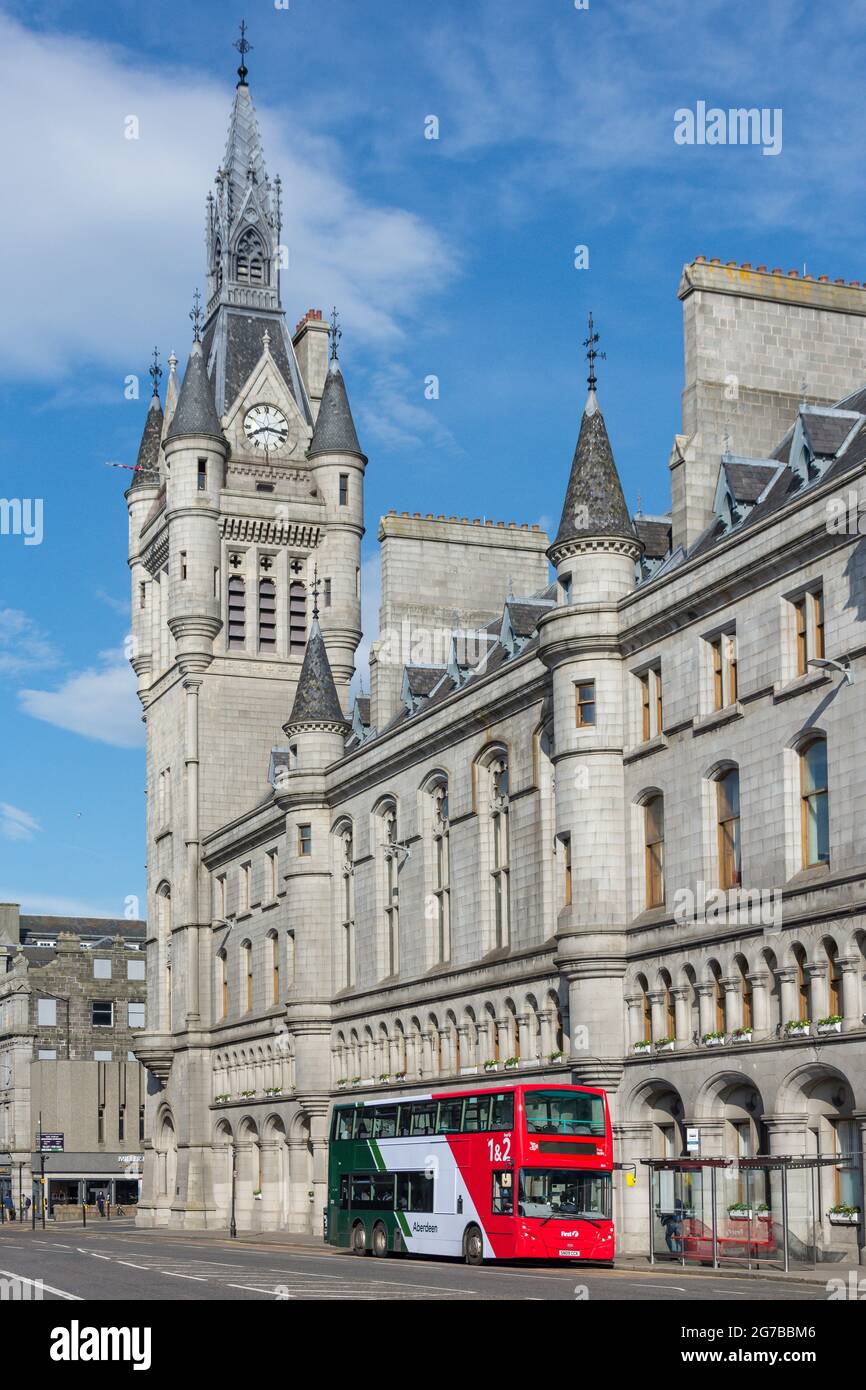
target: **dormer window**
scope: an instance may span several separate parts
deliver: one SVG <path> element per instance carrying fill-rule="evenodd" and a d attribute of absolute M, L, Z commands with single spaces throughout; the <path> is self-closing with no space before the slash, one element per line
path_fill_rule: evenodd
<path fill-rule="evenodd" d="M 257 233 L 251 229 L 247 229 L 243 234 L 238 244 L 235 269 L 235 279 L 241 283 L 253 285 L 263 285 L 265 281 L 265 266 L 264 253 L 261 241 Z"/>

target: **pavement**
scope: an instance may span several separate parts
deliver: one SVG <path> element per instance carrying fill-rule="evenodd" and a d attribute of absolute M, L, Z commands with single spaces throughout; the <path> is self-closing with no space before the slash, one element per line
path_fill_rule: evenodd
<path fill-rule="evenodd" d="M 827 1301 L 829 1278 L 847 1278 L 847 1267 L 827 1266 L 827 1274 L 736 1271 L 649 1264 L 646 1260 L 618 1260 L 615 1268 L 502 1262 L 476 1268 L 442 1258 L 362 1257 L 325 1245 L 315 1237 L 289 1233 L 245 1234 L 232 1241 L 223 1232 L 138 1231 L 129 1219 L 79 1226 L 68 1223 L 35 1230 L 15 1224 L 0 1226 L 0 1299 L 7 1288 L 17 1289 L 19 1298 L 41 1297 L 46 1301 L 373 1301 L 522 1301 L 557 1300 L 699 1302 Z"/>

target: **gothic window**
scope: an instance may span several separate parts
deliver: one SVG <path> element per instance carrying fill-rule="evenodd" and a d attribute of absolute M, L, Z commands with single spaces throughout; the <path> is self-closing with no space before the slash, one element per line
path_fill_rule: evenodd
<path fill-rule="evenodd" d="M 740 886 L 742 872 L 741 853 L 739 773 L 737 768 L 731 768 L 720 775 L 716 780 L 718 857 L 719 863 L 719 886 L 725 890 Z"/>
<path fill-rule="evenodd" d="M 399 893 L 398 876 L 400 849 L 398 841 L 397 814 L 395 803 L 389 803 L 380 811 L 380 841 L 382 861 L 383 923 L 382 959 L 384 976 L 388 977 L 397 973 L 399 969 Z"/>
<path fill-rule="evenodd" d="M 746 1029 L 753 1028 L 753 997 L 747 962 L 742 956 L 738 956 L 735 961 L 736 971 L 739 977 L 739 989 L 741 1004 L 741 1026 Z"/>
<path fill-rule="evenodd" d="M 253 967 L 252 944 L 247 940 L 242 943 L 241 949 L 242 969 L 242 976 L 244 984 L 244 1003 L 247 1013 L 253 1010 Z"/>
<path fill-rule="evenodd" d="M 214 250 L 214 259 L 213 272 L 215 279 L 216 290 L 221 289 L 223 282 L 222 251 L 221 241 L 217 239 Z"/>
<path fill-rule="evenodd" d="M 652 1010 L 647 979 L 642 975 L 638 975 L 636 982 L 640 992 L 642 1027 L 642 1040 L 651 1043 L 653 1039 L 652 1024 Z"/>
<path fill-rule="evenodd" d="M 502 755 L 490 764 L 489 772 L 491 797 L 490 810 L 491 839 L 492 843 L 491 872 L 493 903 L 494 947 L 499 948 L 508 945 L 510 932 L 510 901 L 509 886 L 510 864 L 509 797 L 509 775 L 507 759 Z"/>
<path fill-rule="evenodd" d="M 275 930 L 268 933 L 268 939 L 270 944 L 272 980 L 272 1002 L 275 1006 L 280 1003 L 280 969 L 279 936 Z"/>
<path fill-rule="evenodd" d="M 259 611 L 258 615 L 259 633 L 259 647 L 261 651 L 272 652 L 276 651 L 276 587 L 273 579 L 268 578 L 259 580 Z"/>
<path fill-rule="evenodd" d="M 801 816 L 802 860 L 805 867 L 829 862 L 830 854 L 829 839 L 829 803 L 826 741 L 821 737 L 815 737 L 800 750 Z"/>
<path fill-rule="evenodd" d="M 306 643 L 306 635 L 307 623 L 306 610 L 307 606 L 305 585 L 299 581 L 293 581 L 290 586 L 289 601 L 289 629 L 290 651 L 296 653 L 303 653 Z"/>
<path fill-rule="evenodd" d="M 343 983 L 346 988 L 351 987 L 355 982 L 354 864 L 353 832 L 351 826 L 345 826 L 340 833 L 338 842 L 340 861 L 339 869 L 340 887 L 340 914 L 342 939 Z"/>
<path fill-rule="evenodd" d="M 265 263 L 262 243 L 257 233 L 249 227 L 241 237 L 237 248 L 235 277 L 238 282 L 255 286 L 265 284 Z"/>
<path fill-rule="evenodd" d="M 245 645 L 245 581 L 240 575 L 232 574 L 228 581 L 228 635 L 227 644 L 229 649 L 243 649 Z"/>
<path fill-rule="evenodd" d="M 663 905 L 665 900 L 664 877 L 664 803 L 662 795 L 656 795 L 647 800 L 644 806 L 645 856 L 645 905 L 648 910 Z"/>
<path fill-rule="evenodd" d="M 218 952 L 217 961 L 217 982 L 220 1013 L 220 1018 L 227 1018 L 229 1010 L 227 951 L 223 949 Z"/>
<path fill-rule="evenodd" d="M 710 980 L 714 1005 L 715 1029 L 718 1033 L 725 1033 L 727 1029 L 726 1004 L 726 999 L 721 969 L 717 961 L 712 961 L 709 966 Z"/>
<path fill-rule="evenodd" d="M 435 929 L 434 958 L 437 963 L 444 963 L 450 960 L 451 950 L 450 932 L 451 928 L 451 883 L 449 815 L 447 782 L 436 783 L 432 791 L 433 811 L 433 889 Z"/>

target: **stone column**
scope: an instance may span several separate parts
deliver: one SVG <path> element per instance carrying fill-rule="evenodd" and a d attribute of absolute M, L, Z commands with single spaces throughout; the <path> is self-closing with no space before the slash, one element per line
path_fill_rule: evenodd
<path fill-rule="evenodd" d="M 828 962 L 824 961 L 811 961 L 806 963 L 805 970 L 810 992 L 810 1006 L 811 1020 L 813 1024 L 820 1018 L 827 1017 L 829 1010 L 829 995 Z"/>
<path fill-rule="evenodd" d="M 195 1027 L 200 1020 L 199 901 L 200 850 L 199 829 L 199 716 L 198 699 L 202 678 L 187 676 L 182 683 L 186 694 L 186 742 L 185 763 L 186 785 L 186 824 L 185 837 L 187 872 L 186 915 L 188 938 L 187 949 L 186 1027 Z"/>
<path fill-rule="evenodd" d="M 628 1035 L 627 1044 L 629 1051 L 634 1044 L 643 1038 L 643 1027 L 642 998 L 633 996 L 626 999 L 628 1014 Z"/>
<path fill-rule="evenodd" d="M 432 1076 L 434 1068 L 434 1060 L 433 1037 L 432 1032 L 428 1030 L 422 1034 L 422 1068 L 424 1076 Z"/>
<path fill-rule="evenodd" d="M 475 1048 L 470 1027 L 467 1023 L 458 1027 L 458 1033 L 460 1041 L 461 1068 L 470 1068 L 476 1065 Z"/>
<path fill-rule="evenodd" d="M 553 1010 L 549 1009 L 540 1010 L 541 1044 L 542 1057 L 546 1061 L 554 1050 Z"/>
<path fill-rule="evenodd" d="M 478 1060 L 481 1065 L 486 1061 L 494 1060 L 494 1051 L 492 1035 L 493 1024 L 491 1019 L 483 1018 L 478 1024 Z"/>
<path fill-rule="evenodd" d="M 729 1034 L 742 1024 L 742 999 L 740 981 L 735 977 L 727 977 L 722 980 L 722 986 L 725 992 L 725 1008 L 726 1030 Z"/>
<path fill-rule="evenodd" d="M 443 1075 L 452 1074 L 454 1067 L 452 1055 L 450 1030 L 441 1027 L 438 1031 L 439 1045 L 438 1051 L 439 1059 L 439 1072 Z"/>
<path fill-rule="evenodd" d="M 702 983 L 697 986 L 697 991 L 699 998 L 699 1015 L 700 1023 L 699 1030 L 701 1037 L 707 1033 L 716 1031 L 715 1004 L 715 987 L 713 983 Z"/>
<path fill-rule="evenodd" d="M 651 1007 L 651 1019 L 652 1037 L 655 1042 L 666 1035 L 666 1027 L 664 1006 L 665 998 L 663 991 L 652 991 L 648 996 Z"/>
<path fill-rule="evenodd" d="M 796 966 L 783 966 L 776 971 L 780 981 L 781 999 L 781 1023 L 783 1029 L 786 1022 L 793 1020 L 799 1016 L 799 1004 Z"/>
<path fill-rule="evenodd" d="M 689 991 L 684 988 L 673 988 L 671 992 L 675 1007 L 675 1024 L 677 1041 L 689 1042 L 691 1038 L 691 1012 L 688 1002 Z"/>
<path fill-rule="evenodd" d="M 838 964 L 841 974 L 842 1012 L 843 1016 L 842 1031 L 846 1032 L 861 1027 L 862 1013 L 859 984 L 860 962 L 856 956 L 838 957 Z"/>
<path fill-rule="evenodd" d="M 529 1016 L 526 1012 L 517 1016 L 516 1022 L 517 1026 L 519 1045 L 518 1052 L 523 1063 L 532 1063 L 535 1059 L 534 1041 L 531 1036 Z"/>
<path fill-rule="evenodd" d="M 766 971 L 756 971 L 747 976 L 752 992 L 752 1015 L 753 1027 L 756 1034 L 769 1033 L 772 1029 L 769 1006 L 770 996 L 768 988 L 769 978 Z"/>
<path fill-rule="evenodd" d="M 262 1201 L 254 1204 L 259 1208 L 259 1228 L 263 1230 L 277 1230 L 285 1225 L 285 1196 L 283 1180 L 283 1143 L 278 1140 L 261 1144 L 261 1173 Z"/>

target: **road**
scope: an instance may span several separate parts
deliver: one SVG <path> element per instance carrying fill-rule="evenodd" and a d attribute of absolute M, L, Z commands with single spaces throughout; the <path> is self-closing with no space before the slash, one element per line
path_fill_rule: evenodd
<path fill-rule="evenodd" d="M 109 1227 L 50 1227 L 44 1232 L 9 1225 L 0 1227 L 0 1279 L 42 1280 L 45 1301 L 112 1300 L 132 1301 L 433 1300 L 569 1300 L 585 1297 L 593 1301 L 728 1301 L 746 1306 L 755 1301 L 826 1301 L 824 1288 L 775 1280 L 670 1270 L 500 1265 L 476 1268 L 440 1259 L 356 1257 L 347 1252 L 287 1239 L 278 1245 L 247 1238 L 235 1242 L 220 1234 L 185 1235 L 158 1231 L 138 1232 L 131 1223 L 119 1222 Z"/>

